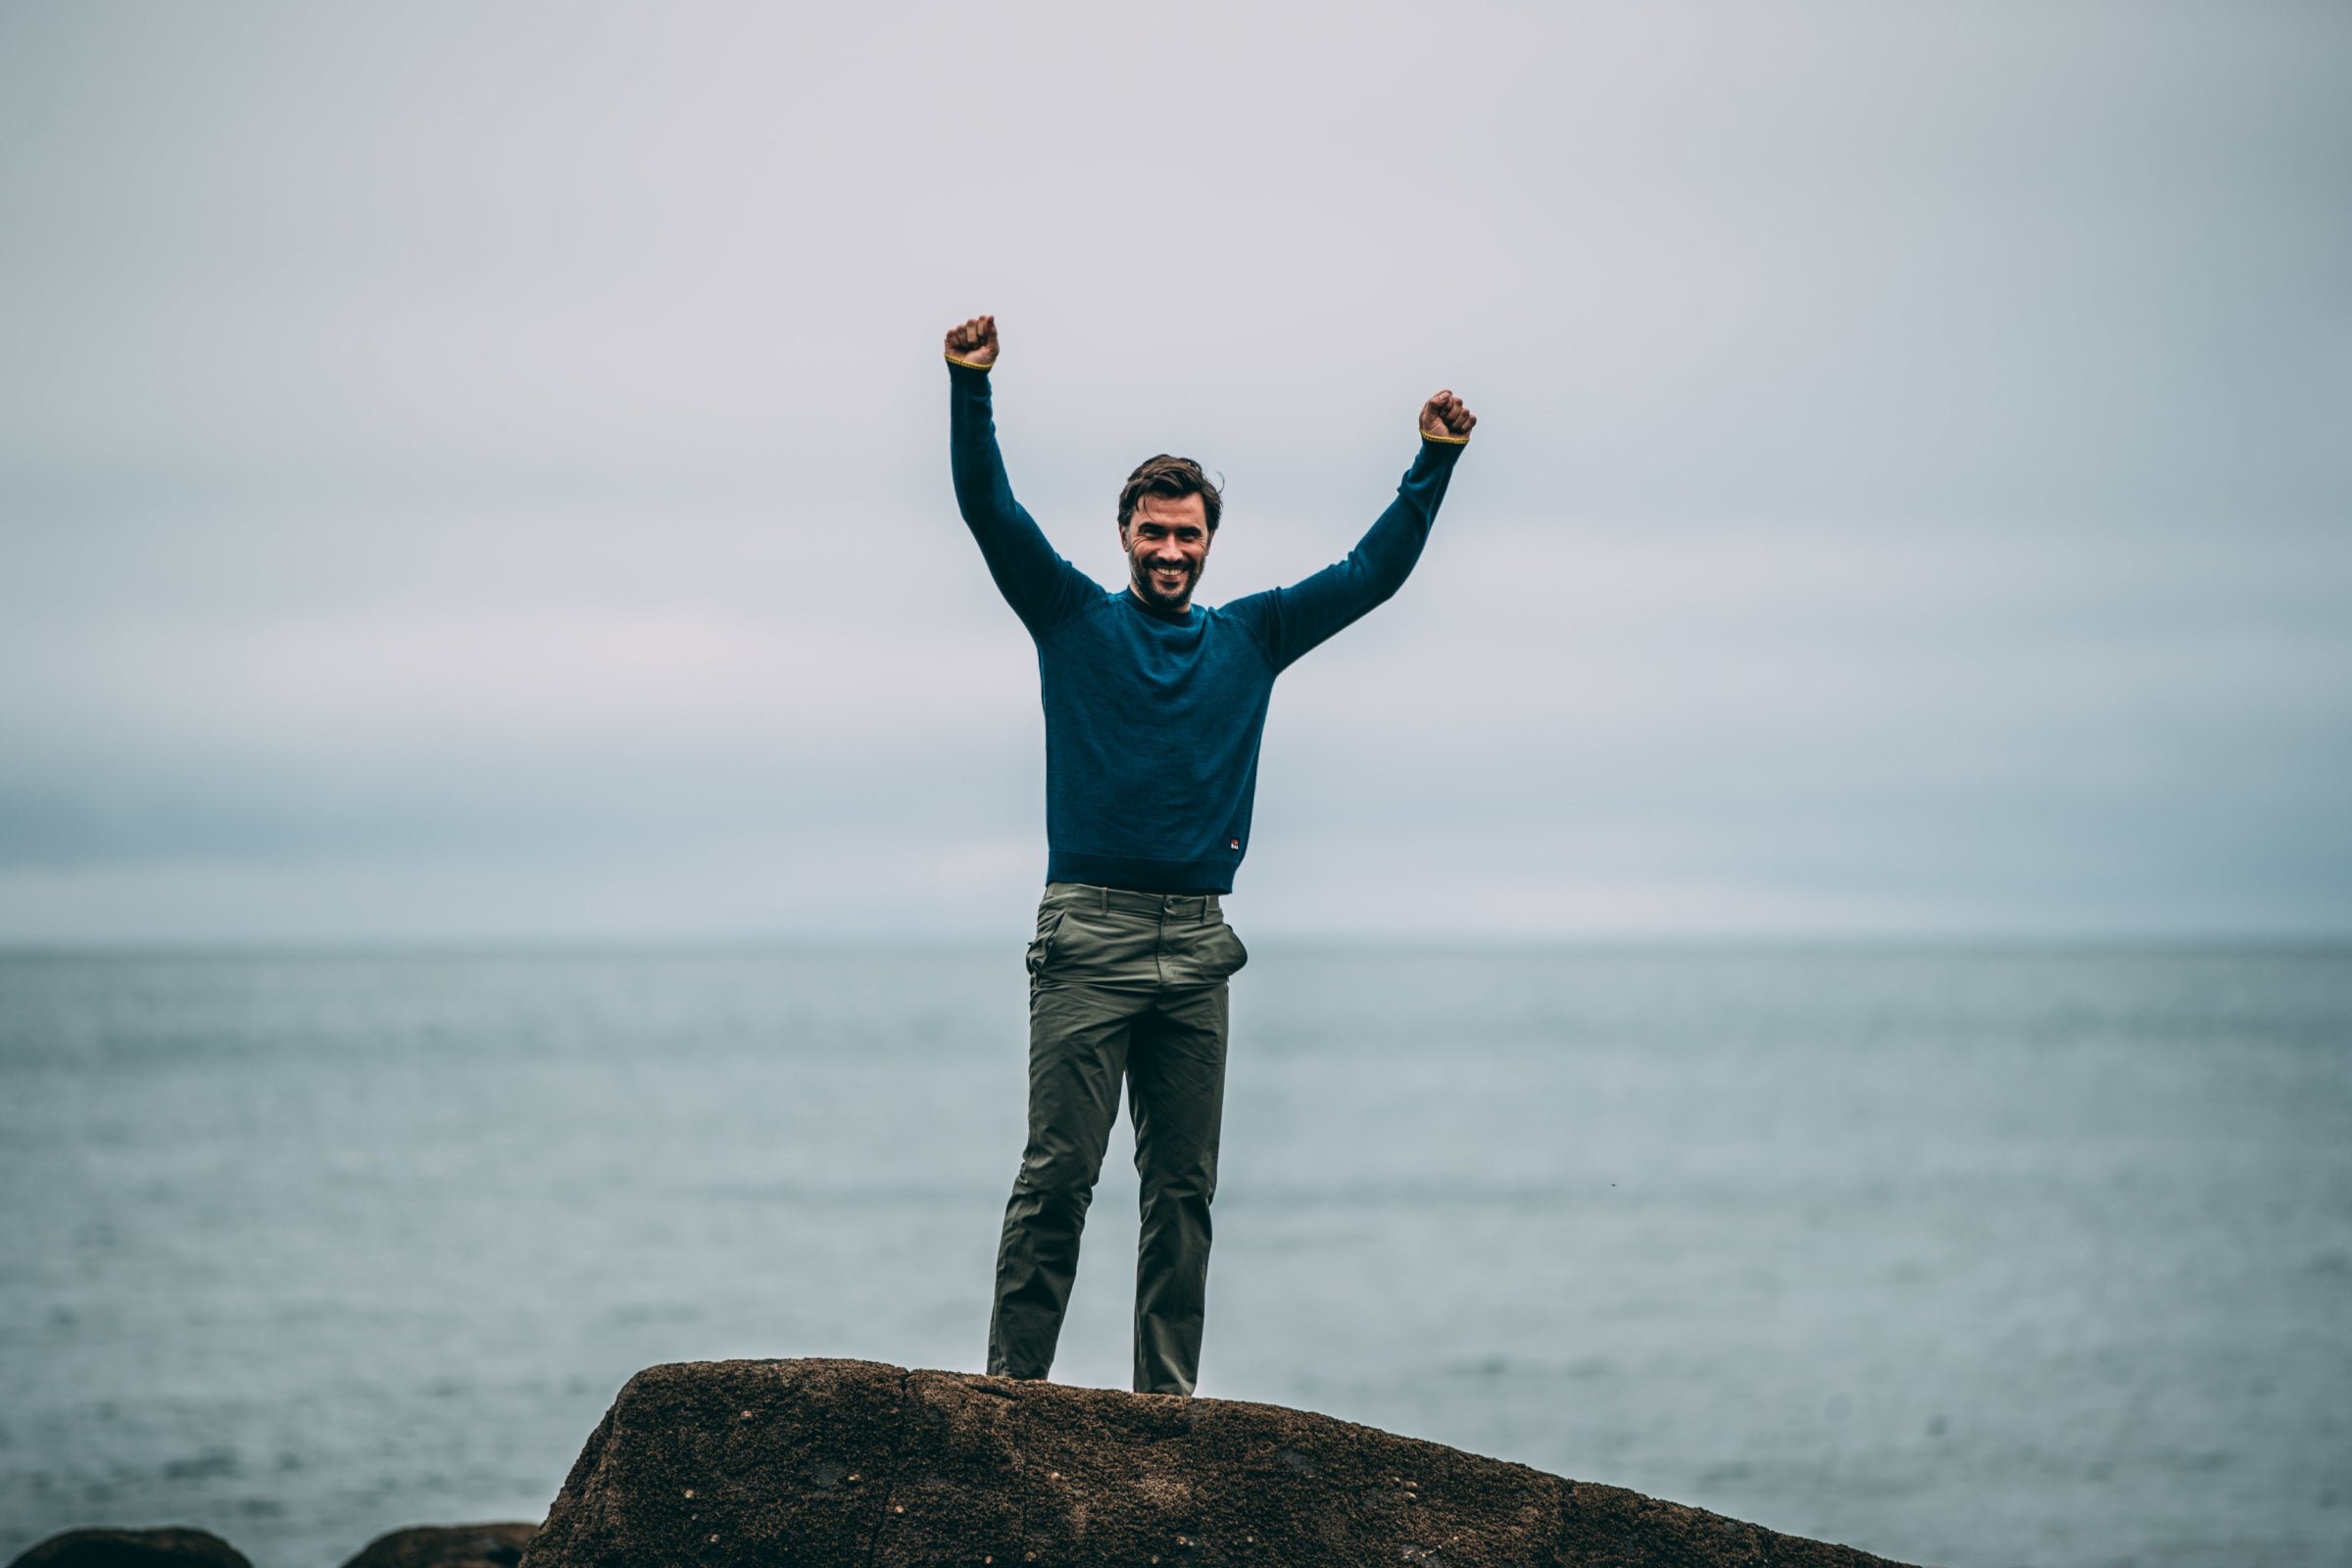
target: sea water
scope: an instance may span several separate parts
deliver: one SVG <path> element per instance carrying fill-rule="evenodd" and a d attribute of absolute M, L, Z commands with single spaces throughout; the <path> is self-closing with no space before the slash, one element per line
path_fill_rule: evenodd
<path fill-rule="evenodd" d="M 1271 943 L 1238 979 L 1202 1394 L 1295 1404 L 1928 1564 L 2339 1564 L 2352 1560 L 2352 954 L 2333 952 L 1286 951 Z M 333 1568 L 378 1532 L 416 1523 L 539 1518 L 614 1390 L 643 1364 L 690 1358 L 832 1355 L 978 1370 L 998 1224 L 1023 1133 L 1024 982 L 1015 944 L 994 952 L 0 957 L 0 1560 L 66 1526 L 197 1524 L 227 1536 L 265 1568 Z M 1099 1195 L 1056 1378 L 1123 1387 L 1136 1188 L 1123 1129 Z"/>

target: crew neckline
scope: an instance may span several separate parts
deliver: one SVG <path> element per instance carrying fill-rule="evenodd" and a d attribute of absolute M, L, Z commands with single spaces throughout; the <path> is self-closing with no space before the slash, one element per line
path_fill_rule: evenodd
<path fill-rule="evenodd" d="M 1184 612 L 1171 612 L 1147 603 L 1130 584 L 1120 591 L 1120 596 L 1139 612 L 1164 623 L 1179 625 L 1191 623 L 1194 607 L 1189 602 Z"/>

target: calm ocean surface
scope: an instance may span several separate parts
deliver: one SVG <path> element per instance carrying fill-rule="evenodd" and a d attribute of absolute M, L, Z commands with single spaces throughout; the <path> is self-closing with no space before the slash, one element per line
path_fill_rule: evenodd
<path fill-rule="evenodd" d="M 1949 1565 L 2352 1563 L 2352 954 L 1322 953 L 1266 946 L 1235 985 L 1235 1033 L 1203 1394 L 1297 1404 L 1921 1562 Z M 0 1559 L 68 1525 L 195 1523 L 226 1535 L 265 1568 L 333 1568 L 376 1533 L 406 1524 L 542 1516 L 579 1445 L 630 1372 L 664 1359 L 827 1354 L 977 1369 L 998 1221 L 1022 1134 L 1023 985 L 1016 943 L 998 954 L 0 958 Z M 1136 1219 L 1121 1129 L 1056 1377 L 1120 1387 Z"/>

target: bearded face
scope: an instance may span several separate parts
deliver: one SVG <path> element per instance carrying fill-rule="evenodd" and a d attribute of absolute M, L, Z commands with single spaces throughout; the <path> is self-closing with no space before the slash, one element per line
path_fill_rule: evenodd
<path fill-rule="evenodd" d="M 1172 612 L 1185 612 L 1200 576 L 1213 535 L 1206 526 L 1204 502 L 1199 494 L 1173 498 L 1148 495 L 1139 499 L 1134 513 L 1120 533 L 1129 558 L 1132 589 L 1147 606 Z"/>

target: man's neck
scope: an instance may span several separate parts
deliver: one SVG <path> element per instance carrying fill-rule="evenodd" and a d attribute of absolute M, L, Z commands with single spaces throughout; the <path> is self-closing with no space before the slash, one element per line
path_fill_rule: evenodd
<path fill-rule="evenodd" d="M 1145 612 L 1164 619 L 1183 619 L 1189 616 L 1191 607 L 1189 597 L 1183 603 L 1173 606 L 1155 603 L 1141 592 L 1131 580 L 1127 590 L 1128 596 Z"/>

